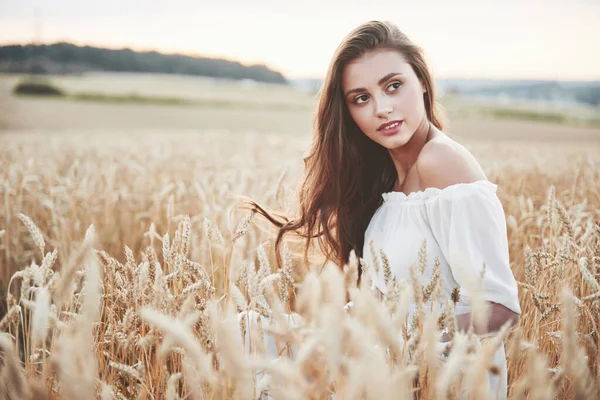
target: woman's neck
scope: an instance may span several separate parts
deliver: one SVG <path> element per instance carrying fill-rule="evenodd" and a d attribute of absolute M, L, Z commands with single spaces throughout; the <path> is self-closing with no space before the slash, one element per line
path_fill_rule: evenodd
<path fill-rule="evenodd" d="M 389 152 L 398 174 L 398 179 L 393 190 L 400 191 L 404 185 L 405 180 L 419 156 L 422 149 L 425 145 L 434 135 L 436 128 L 425 118 L 411 138 L 406 144 L 398 148 L 389 150 Z"/>

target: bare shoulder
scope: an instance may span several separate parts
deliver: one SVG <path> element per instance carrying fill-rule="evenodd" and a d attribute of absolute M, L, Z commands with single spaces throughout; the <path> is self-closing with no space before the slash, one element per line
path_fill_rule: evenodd
<path fill-rule="evenodd" d="M 485 173 L 473 155 L 462 145 L 444 135 L 433 139 L 426 143 L 420 153 L 416 163 L 416 168 L 419 176 L 421 189 L 433 187 L 442 189 L 448 186 L 461 183 L 471 183 L 480 180 L 487 180 Z"/>

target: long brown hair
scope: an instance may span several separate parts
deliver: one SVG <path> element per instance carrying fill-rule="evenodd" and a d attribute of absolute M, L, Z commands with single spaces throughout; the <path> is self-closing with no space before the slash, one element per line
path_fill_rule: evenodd
<path fill-rule="evenodd" d="M 411 41 L 392 22 L 370 21 L 354 29 L 339 45 L 334 54 L 318 97 L 319 101 L 313 124 L 313 140 L 309 154 L 304 158 L 305 170 L 299 193 L 299 216 L 295 219 L 289 219 L 285 216 L 269 212 L 252 200 L 247 201 L 247 205 L 267 219 L 279 229 L 275 245 L 278 262 L 281 262 L 279 248 L 284 235 L 291 231 L 306 239 L 304 258 L 308 263 L 308 252 L 312 239 L 318 239 L 319 247 L 326 257 L 341 266 L 348 263 L 350 253 L 353 248 L 359 258 L 363 256 L 364 234 L 372 216 L 382 201 L 382 193 L 392 190 L 397 177 L 397 172 L 386 148 L 368 138 L 358 127 L 350 115 L 345 102 L 342 87 L 342 75 L 346 65 L 367 53 L 380 49 L 391 49 L 400 52 L 416 74 L 424 88 L 424 104 L 428 120 L 439 129 L 444 129 L 435 102 L 433 81 L 421 49 Z"/>

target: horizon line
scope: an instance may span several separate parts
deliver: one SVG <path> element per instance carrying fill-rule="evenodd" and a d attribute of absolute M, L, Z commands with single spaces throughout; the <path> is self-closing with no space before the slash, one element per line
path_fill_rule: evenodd
<path fill-rule="evenodd" d="M 199 58 L 228 61 L 240 64 L 247 67 L 256 66 L 264 66 L 274 72 L 280 73 L 287 80 L 323 80 L 325 76 L 320 76 L 297 74 L 288 76 L 282 71 L 271 66 L 266 61 L 252 62 L 247 62 L 241 59 L 224 56 L 176 51 L 171 53 L 167 50 L 154 48 L 150 49 L 124 45 L 120 46 L 116 46 L 78 43 L 73 41 L 60 40 L 58 41 L 36 43 L 32 41 L 27 43 L 19 42 L 6 42 L 0 41 L 0 47 L 17 45 L 22 46 L 49 46 L 59 44 L 68 44 L 80 47 L 89 47 L 110 50 L 128 50 L 140 53 L 156 53 L 167 56 L 184 56 L 194 58 Z M 453 75 L 437 76 L 437 78 L 434 73 L 434 80 L 458 80 L 523 81 L 556 82 L 578 82 L 585 83 L 600 82 L 600 75 L 596 77 L 583 78 L 562 78 L 558 79 L 523 77 L 501 77 L 497 76 L 493 77 L 477 76 L 470 77 Z M 111 71 L 93 70 L 99 72 L 113 72 L 117 73 L 122 72 L 126 73 L 131 72 L 143 74 L 145 72 L 127 71 Z M 156 74 L 194 76 L 204 76 L 202 75 L 182 74 L 160 73 L 154 73 Z"/>

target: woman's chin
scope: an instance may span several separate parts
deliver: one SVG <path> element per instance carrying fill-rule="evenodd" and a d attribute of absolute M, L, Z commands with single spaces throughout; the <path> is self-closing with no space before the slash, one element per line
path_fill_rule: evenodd
<path fill-rule="evenodd" d="M 403 146 L 410 140 L 410 136 L 407 135 L 400 132 L 396 134 L 385 138 L 380 142 L 383 146 L 389 150 L 392 150 Z"/>

